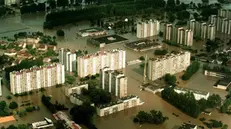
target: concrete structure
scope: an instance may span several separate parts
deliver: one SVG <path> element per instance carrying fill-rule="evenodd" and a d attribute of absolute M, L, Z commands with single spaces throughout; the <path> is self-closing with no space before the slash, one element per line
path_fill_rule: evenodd
<path fill-rule="evenodd" d="M 65 121 L 64 122 L 64 127 L 66 127 L 66 129 L 82 129 L 81 126 L 80 126 L 70 119 L 64 112 L 60 111 L 56 112 L 58 113 L 53 114 L 54 118 L 57 120 Z"/>
<path fill-rule="evenodd" d="M 59 84 L 63 84 L 65 81 L 65 75 L 64 66 L 61 64 L 49 64 L 51 65 L 46 65 L 38 67 L 34 67 L 29 69 L 25 69 L 18 71 L 14 71 L 10 73 L 10 89 L 13 94 L 19 94 L 24 92 L 28 92 L 32 90 L 54 86 Z"/>
<path fill-rule="evenodd" d="M 100 73 L 100 69 L 105 68 L 103 67 L 108 67 L 112 70 L 116 70 L 125 68 L 126 62 L 126 51 L 119 49 L 114 49 L 110 51 L 100 51 L 93 54 L 92 54 L 81 56 L 78 57 L 77 65 L 78 69 L 78 76 L 81 77 L 85 77 L 89 75 L 94 75 L 98 73 Z"/>
<path fill-rule="evenodd" d="M 140 38 L 145 38 L 155 36 L 159 34 L 160 28 L 160 22 L 158 20 L 154 20 L 150 19 L 149 21 L 142 22 L 138 22 L 137 25 L 137 37 Z"/>
<path fill-rule="evenodd" d="M 84 83 L 80 83 L 76 85 L 69 85 L 65 86 L 65 95 L 69 97 L 70 95 L 70 94 L 74 93 L 79 94 L 81 94 L 81 92 L 83 88 L 88 89 L 88 84 Z"/>
<path fill-rule="evenodd" d="M 180 52 L 176 54 L 170 54 L 163 56 L 165 57 L 159 58 L 155 58 L 157 59 L 151 58 L 149 59 L 148 66 L 148 72 L 147 70 L 148 75 L 148 79 L 153 81 L 164 76 L 164 75 L 168 73 L 173 74 L 175 74 L 187 69 L 187 68 L 190 64 L 190 52 Z"/>
<path fill-rule="evenodd" d="M 128 96 L 127 95 L 127 78 L 122 72 L 110 70 L 110 68 L 108 67 L 104 67 L 106 68 L 101 69 L 100 80 L 102 86 L 102 90 L 103 89 L 107 91 L 120 98 Z"/>
<path fill-rule="evenodd" d="M 116 102 L 113 102 L 109 104 L 103 105 L 98 106 L 96 110 L 97 110 L 97 115 L 101 116 L 100 117 L 112 114 L 126 109 L 138 106 L 143 104 L 144 102 L 141 101 L 139 97 L 135 96 L 129 96 L 122 98 Z"/>
<path fill-rule="evenodd" d="M 175 87 L 174 90 L 176 92 L 179 94 L 181 93 L 185 94 L 184 93 L 192 92 L 196 100 L 198 100 L 202 99 L 202 98 L 207 100 L 210 94 L 209 92 L 200 91 L 192 89 L 184 88 Z"/>
<path fill-rule="evenodd" d="M 207 28 L 207 39 L 214 40 L 216 35 L 215 36 L 216 30 L 215 31 L 216 28 L 214 24 L 213 24 L 209 24 Z"/>
<path fill-rule="evenodd" d="M 169 41 L 173 40 L 173 25 L 171 24 L 166 24 L 165 27 L 164 35 L 164 39 L 167 41 Z"/>
<path fill-rule="evenodd" d="M 197 125 L 196 125 L 189 123 L 184 123 L 178 128 L 181 129 L 198 129 Z"/>
<path fill-rule="evenodd" d="M 83 36 L 81 37 L 94 36 L 106 35 L 107 33 L 107 31 L 102 28 L 96 27 L 92 27 L 94 28 L 91 28 L 79 30 L 79 32 L 77 32 L 77 34 Z"/>
<path fill-rule="evenodd" d="M 41 121 L 32 123 L 32 128 L 35 129 L 43 129 L 53 127 L 54 125 L 51 119 L 45 118 L 44 117 L 44 121 Z"/>
<path fill-rule="evenodd" d="M 84 101 L 85 103 L 87 100 L 82 96 L 76 93 L 71 93 L 73 94 L 70 94 L 69 98 L 71 102 L 72 103 L 76 105 L 82 105 Z"/>
<path fill-rule="evenodd" d="M 1 84 L 2 78 L 0 76 L 0 98 L 2 95 L 2 85 Z"/>
<path fill-rule="evenodd" d="M 231 83 L 231 81 L 227 79 L 221 79 L 223 80 L 218 80 L 214 85 L 213 87 L 219 89 L 226 90 L 230 87 Z"/>
<path fill-rule="evenodd" d="M 59 62 L 64 65 L 66 71 L 71 72 L 76 71 L 77 69 L 77 60 L 76 53 L 69 51 L 71 50 L 66 50 L 63 48 L 62 47 L 59 51 Z"/>
<path fill-rule="evenodd" d="M 212 71 L 206 70 L 204 70 L 204 75 L 213 77 L 224 78 L 226 77 L 226 74 L 219 72 Z"/>

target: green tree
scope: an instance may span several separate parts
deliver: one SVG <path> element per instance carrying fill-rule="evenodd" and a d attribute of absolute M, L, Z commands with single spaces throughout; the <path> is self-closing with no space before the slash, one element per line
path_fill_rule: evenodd
<path fill-rule="evenodd" d="M 198 103 L 200 107 L 200 110 L 203 111 L 207 108 L 207 100 L 206 100 L 203 98 L 199 100 Z"/>
<path fill-rule="evenodd" d="M 139 60 L 144 61 L 145 60 L 144 56 L 140 56 L 139 59 Z"/>
<path fill-rule="evenodd" d="M 208 97 L 207 104 L 207 105 L 209 108 L 213 108 L 217 107 L 221 105 L 221 97 L 217 94 L 212 94 L 212 95 Z"/>
<path fill-rule="evenodd" d="M 167 73 L 164 77 L 165 82 L 170 85 L 173 86 L 177 85 L 176 84 L 176 80 L 177 80 L 175 75 L 168 74 Z"/>
<path fill-rule="evenodd" d="M 18 104 L 14 101 L 10 103 L 9 106 L 10 109 L 14 109 L 18 108 Z"/>
<path fill-rule="evenodd" d="M 63 30 L 60 29 L 56 31 L 56 35 L 59 36 L 64 36 L 65 34 Z"/>

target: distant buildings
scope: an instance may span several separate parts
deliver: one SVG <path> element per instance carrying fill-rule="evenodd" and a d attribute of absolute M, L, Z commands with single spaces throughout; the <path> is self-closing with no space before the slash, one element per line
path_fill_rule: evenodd
<path fill-rule="evenodd" d="M 190 52 L 179 52 L 181 53 L 165 55 L 163 58 L 155 58 L 157 59 L 150 58 L 148 62 L 148 72 L 147 70 L 148 75 L 148 79 L 152 81 L 162 77 L 166 74 L 168 74 L 166 73 L 175 74 L 187 69 L 187 68 L 190 64 Z"/>
<path fill-rule="evenodd" d="M 20 1 L 18 0 L 4 0 L 4 4 L 8 6 L 11 6 L 12 4 L 16 4 Z"/>
<path fill-rule="evenodd" d="M 63 48 L 62 47 L 59 51 L 59 62 L 64 65 L 66 71 L 70 72 L 77 71 L 77 60 L 76 53 L 69 51 L 71 50 L 66 50 Z"/>
<path fill-rule="evenodd" d="M 151 18 L 151 20 L 143 22 L 138 22 L 137 25 L 137 37 L 140 38 L 145 38 L 155 36 L 159 34 L 160 28 L 160 22 L 157 20 L 152 20 Z"/>
<path fill-rule="evenodd" d="M 53 115 L 56 120 L 60 120 L 64 122 L 64 127 L 66 127 L 66 129 L 82 129 L 81 126 L 80 126 L 73 121 L 71 120 L 70 119 L 64 112 L 60 111 L 56 112 L 58 113 L 53 114 Z"/>
<path fill-rule="evenodd" d="M 94 75 L 98 73 L 100 73 L 100 69 L 105 68 L 103 67 L 108 67 L 112 70 L 116 70 L 125 68 L 126 62 L 126 51 L 119 49 L 113 49 L 115 50 L 107 51 L 100 51 L 96 53 L 87 55 L 81 56 L 78 57 L 77 65 L 78 69 L 78 76 L 81 77 L 85 77 L 89 75 Z"/>
<path fill-rule="evenodd" d="M 106 67 L 102 69 L 101 68 L 100 80 L 102 88 L 103 89 L 107 91 L 120 98 L 128 96 L 127 95 L 127 78 L 122 72 L 110 70 L 110 68 Z"/>
<path fill-rule="evenodd" d="M 45 118 L 44 117 L 44 121 L 41 121 L 32 123 L 32 128 L 35 129 L 43 129 L 53 127 L 54 125 L 51 119 Z"/>
<path fill-rule="evenodd" d="M 176 27 L 171 24 L 166 24 L 165 28 L 164 37 L 166 41 L 175 43 L 188 46 L 192 46 L 193 44 L 193 31 L 189 29 L 185 29 L 184 27 Z"/>
<path fill-rule="evenodd" d="M 213 40 L 215 39 L 216 29 L 215 22 L 216 24 L 216 17 L 213 15 L 211 16 L 209 22 L 210 20 L 209 24 L 205 22 L 199 22 L 194 19 L 189 20 L 188 23 L 188 28 L 192 30 L 194 33 L 193 32 L 194 37 L 202 39 L 208 39 Z"/>
<path fill-rule="evenodd" d="M 24 92 L 28 92 L 32 90 L 54 86 L 58 84 L 63 84 L 65 81 L 65 75 L 64 66 L 61 64 L 49 64 L 51 65 L 47 65 L 39 67 L 34 67 L 29 69 L 25 69 L 18 71 L 14 71 L 10 73 L 10 89 L 13 94 L 19 94 Z"/>
<path fill-rule="evenodd" d="M 122 98 L 115 102 L 110 103 L 110 104 L 101 105 L 97 107 L 97 115 L 102 116 L 100 117 L 112 114 L 126 109 L 138 106 L 143 104 L 143 103 L 140 99 L 139 97 L 135 96 L 128 96 L 123 98 Z"/>

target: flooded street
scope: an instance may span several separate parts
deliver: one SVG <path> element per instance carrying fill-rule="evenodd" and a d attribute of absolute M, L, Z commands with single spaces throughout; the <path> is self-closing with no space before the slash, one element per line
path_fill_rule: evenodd
<path fill-rule="evenodd" d="M 140 91 L 139 85 L 143 84 L 142 83 L 143 77 L 143 70 L 139 68 L 139 64 L 127 66 L 125 74 L 128 76 L 128 94 L 138 95 L 145 103 L 141 106 L 127 110 L 119 112 L 118 113 L 103 117 L 96 116 L 94 122 L 99 129 L 173 129 L 177 125 L 181 125 L 182 122 L 190 121 L 195 124 L 202 125 L 202 123 L 197 119 L 192 118 L 188 116 L 181 112 L 177 109 L 166 102 L 160 97 L 151 93 L 143 91 Z M 44 17 L 44 14 L 40 13 L 39 14 L 27 15 L 7 18 L 5 19 L 0 19 L 0 37 L 5 36 L 13 36 L 16 32 L 23 31 L 40 31 L 46 34 L 54 36 L 56 35 L 56 29 L 63 29 L 65 33 L 65 39 L 58 39 L 58 48 L 64 47 L 65 48 L 88 50 L 89 53 L 95 52 L 100 49 L 86 44 L 86 38 L 77 37 L 76 32 L 77 30 L 89 27 L 89 24 L 86 22 L 82 22 L 77 25 L 69 25 L 51 30 L 43 30 L 42 26 Z M 198 71 L 188 82 L 180 82 L 180 86 L 184 87 L 188 87 L 194 89 L 199 89 L 204 91 L 208 91 L 213 93 L 217 93 L 224 97 L 226 93 L 225 91 L 219 90 L 212 88 L 217 79 L 205 77 L 202 73 L 202 71 Z M 165 117 L 166 116 L 170 118 L 162 125 L 155 125 L 145 124 L 141 126 L 133 123 L 133 118 L 140 110 L 149 111 L 153 109 L 162 111 Z M 52 118 L 49 112 L 41 103 L 41 97 L 43 93 L 39 92 L 29 96 L 14 98 L 19 102 L 27 100 L 32 100 L 33 105 L 39 105 L 41 109 L 39 112 L 34 112 L 29 114 L 24 118 L 17 121 L 20 123 L 25 121 L 29 123 L 41 120 L 45 117 Z M 59 88 L 54 87 L 46 89 L 44 93 L 51 96 L 54 100 L 58 100 L 59 103 L 64 104 L 69 107 L 73 106 L 68 99 L 64 94 L 63 89 L 65 87 Z M 209 119 L 213 119 L 220 120 L 231 127 L 231 117 L 227 115 L 218 113 L 217 111 L 214 111 L 211 116 L 206 116 L 202 115 L 200 116 Z M 147 52 L 139 53 L 129 50 L 127 50 L 127 61 L 134 60 L 147 53 L 148 57 L 153 57 L 153 49 Z M 125 49 L 123 44 L 112 44 L 105 47 L 105 49 L 121 48 Z M 127 34 L 122 36 L 132 41 L 137 39 L 135 35 Z M 168 47 L 169 50 L 179 50 L 179 48 L 172 47 Z M 4 87 L 3 92 L 4 94 L 9 93 L 8 89 Z M 179 117 L 175 117 L 172 113 L 175 113 L 179 115 Z M 24 109 L 22 106 L 19 110 Z M 202 46 L 199 43 L 198 46 Z M 2 97 L 5 98 L 6 96 Z"/>

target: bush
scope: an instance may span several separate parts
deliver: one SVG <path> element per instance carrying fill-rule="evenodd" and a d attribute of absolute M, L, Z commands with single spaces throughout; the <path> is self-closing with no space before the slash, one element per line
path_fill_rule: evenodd
<path fill-rule="evenodd" d="M 156 55 L 165 55 L 169 52 L 165 49 L 161 50 L 155 50 L 154 53 Z"/>
<path fill-rule="evenodd" d="M 6 98 L 9 100 L 13 99 L 12 98 L 12 96 L 8 95 Z"/>
<path fill-rule="evenodd" d="M 10 109 L 14 109 L 18 108 L 18 104 L 14 101 L 10 103 L 9 106 Z"/>
<path fill-rule="evenodd" d="M 63 30 L 57 30 L 56 35 L 59 36 L 64 36 L 65 34 Z"/>
<path fill-rule="evenodd" d="M 140 56 L 139 59 L 139 60 L 144 61 L 145 60 L 144 56 Z"/>
<path fill-rule="evenodd" d="M 152 110 L 149 112 L 140 111 L 133 120 L 134 123 L 140 122 L 141 123 L 145 123 L 156 124 L 156 125 L 164 123 L 168 118 L 168 117 L 163 116 L 162 112 L 154 110 Z"/>

